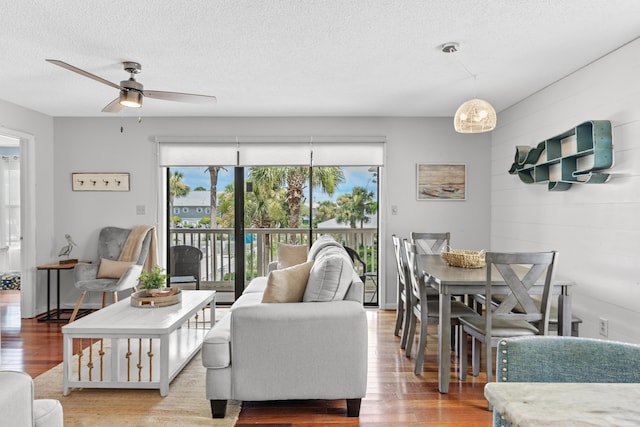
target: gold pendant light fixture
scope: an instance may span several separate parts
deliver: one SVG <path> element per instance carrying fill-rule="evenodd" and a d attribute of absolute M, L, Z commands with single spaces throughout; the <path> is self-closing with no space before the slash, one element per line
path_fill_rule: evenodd
<path fill-rule="evenodd" d="M 463 103 L 457 110 L 454 117 L 454 130 L 460 133 L 481 133 L 491 131 L 496 128 L 497 120 L 497 116 L 495 110 L 490 103 L 482 99 L 474 98 Z M 442 45 L 442 51 L 446 53 L 457 53 L 459 44 L 452 42 Z M 475 80 L 476 76 L 473 74 L 463 65 L 463 67 Z"/>

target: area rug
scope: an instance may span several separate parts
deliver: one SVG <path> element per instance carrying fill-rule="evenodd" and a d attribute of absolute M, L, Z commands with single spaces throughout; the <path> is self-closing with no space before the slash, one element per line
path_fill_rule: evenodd
<path fill-rule="evenodd" d="M 20 290 L 21 281 L 20 280 L 20 272 L 8 272 L 0 274 L 0 290 Z"/>
<path fill-rule="evenodd" d="M 203 426 L 228 427 L 235 425 L 241 408 L 240 402 L 230 401 L 227 406 L 226 418 L 222 419 L 212 419 L 210 405 L 205 395 L 205 369 L 202 365 L 200 354 L 198 354 L 171 383 L 169 395 L 163 398 L 157 390 L 91 389 L 72 389 L 68 396 L 62 396 L 62 364 L 57 366 L 35 378 L 35 398 L 57 398 L 63 406 L 65 426 L 95 426 L 99 427 L 130 426 Z"/>

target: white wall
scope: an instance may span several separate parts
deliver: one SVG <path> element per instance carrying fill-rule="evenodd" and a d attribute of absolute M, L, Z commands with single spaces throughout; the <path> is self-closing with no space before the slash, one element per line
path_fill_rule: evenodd
<path fill-rule="evenodd" d="M 626 46 L 504 111 L 499 115 L 499 127 L 492 135 L 491 249 L 496 250 L 560 250 L 559 275 L 577 282 L 573 294 L 573 313 L 584 319 L 580 335 L 599 338 L 598 322 L 600 317 L 608 319 L 608 339 L 640 343 L 640 330 L 636 327 L 640 316 L 640 222 L 638 218 L 640 203 L 640 103 L 640 84 L 640 40 Z M 506 173 L 513 161 L 516 145 L 533 145 L 563 132 L 587 120 L 610 120 L 613 128 L 614 156 L 613 177 L 608 183 L 597 185 L 573 185 L 567 192 L 548 192 L 546 185 L 523 184 L 516 176 Z"/>
<path fill-rule="evenodd" d="M 454 132 L 451 118 L 144 118 L 140 124 L 133 118 L 55 118 L 55 219 L 56 241 L 49 249 L 52 259 L 64 242 L 64 233 L 70 233 L 79 246 L 73 255 L 86 259 L 94 259 L 98 232 L 104 225 L 130 226 L 143 223 L 155 224 L 157 211 L 156 196 L 158 189 L 154 136 L 342 136 L 383 135 L 387 137 L 386 164 L 381 174 L 381 262 L 386 266 L 385 277 L 380 281 L 390 284 L 381 298 L 386 307 L 394 307 L 396 302 L 395 267 L 390 237 L 392 233 L 407 237 L 412 230 L 452 231 L 452 245 L 462 248 L 487 248 L 489 240 L 490 140 L 489 135 L 461 135 Z M 416 201 L 416 165 L 420 163 L 467 163 L 467 201 Z M 130 172 L 131 191 L 126 193 L 84 192 L 71 192 L 71 172 L 106 172 Z M 67 286 L 63 301 L 73 306 L 78 294 Z M 136 215 L 136 205 L 146 205 L 147 215 Z M 398 207 L 398 215 L 389 215 L 392 204 Z M 124 132 L 119 131 L 124 124 Z"/>

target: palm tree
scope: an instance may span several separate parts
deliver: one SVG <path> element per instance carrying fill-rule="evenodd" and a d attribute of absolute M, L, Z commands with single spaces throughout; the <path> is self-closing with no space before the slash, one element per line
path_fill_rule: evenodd
<path fill-rule="evenodd" d="M 220 213 L 221 213 L 219 225 L 223 228 L 234 228 L 234 208 L 235 189 L 234 183 L 231 183 L 226 186 L 224 190 L 220 196 Z M 216 225 L 218 225 L 218 219 L 215 219 Z"/>
<path fill-rule="evenodd" d="M 360 224 L 360 228 L 363 228 L 364 224 L 370 221 L 367 215 L 377 212 L 377 204 L 374 200 L 373 193 L 362 187 L 357 186 L 352 189 L 352 194 L 346 193 L 339 197 L 337 201 L 338 208 L 336 214 L 336 219 L 338 223 L 348 223 L 351 228 L 357 228 L 358 221 Z"/>
<path fill-rule="evenodd" d="M 210 178 L 210 209 L 212 221 L 211 220 L 212 228 L 217 228 L 217 220 L 216 222 L 217 214 L 217 192 L 218 174 L 220 170 L 225 168 L 218 166 L 210 166 L 205 170 L 209 172 Z"/>
<path fill-rule="evenodd" d="M 169 191 L 170 189 L 169 199 L 170 211 L 173 212 L 173 207 L 174 197 L 183 197 L 187 195 L 190 191 L 190 187 L 183 181 L 184 175 L 181 171 L 175 171 L 170 175 L 169 182 Z"/>
<path fill-rule="evenodd" d="M 304 196 L 304 190 L 309 174 L 309 167 L 256 167 L 251 169 L 250 175 L 254 181 L 273 188 L 280 187 L 286 187 L 286 199 L 288 203 L 289 211 L 289 215 L 288 228 L 299 228 L 300 209 Z M 322 189 L 329 195 L 333 195 L 338 184 L 344 181 L 344 175 L 342 169 L 338 167 L 319 167 L 313 169 L 313 187 Z"/>
<path fill-rule="evenodd" d="M 318 206 L 314 215 L 314 224 L 317 225 L 317 223 L 329 220 L 330 219 L 335 218 L 336 214 L 337 207 L 335 203 L 329 200 L 321 201 Z"/>

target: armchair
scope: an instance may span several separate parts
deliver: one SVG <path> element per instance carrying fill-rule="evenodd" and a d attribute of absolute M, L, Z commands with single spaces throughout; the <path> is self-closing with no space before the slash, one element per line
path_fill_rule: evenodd
<path fill-rule="evenodd" d="M 34 400 L 34 388 L 33 381 L 29 375 L 23 372 L 15 371 L 0 371 L 0 406 L 0 414 L 2 414 L 0 421 L 0 425 L 4 426 L 21 427 L 40 427 L 44 426 L 51 427 L 63 426 L 63 409 L 59 401 L 54 399 L 38 399 Z"/>
<path fill-rule="evenodd" d="M 113 302 L 117 302 L 117 292 L 136 287 L 138 278 L 144 268 L 150 268 L 155 262 L 155 227 L 138 226 L 132 229 L 127 229 L 115 227 L 105 227 L 100 231 L 98 243 L 98 262 L 91 264 L 78 264 L 74 269 L 74 286 L 82 292 L 68 322 L 73 322 L 76 317 L 87 292 L 103 292 L 102 306 L 106 306 L 106 296 L 109 291 L 113 294 Z"/>
<path fill-rule="evenodd" d="M 202 251 L 197 247 L 185 245 L 179 245 L 169 247 L 169 267 L 169 286 L 176 285 L 180 286 L 186 284 L 194 283 L 196 291 L 200 289 L 201 262 L 203 257 Z"/>

